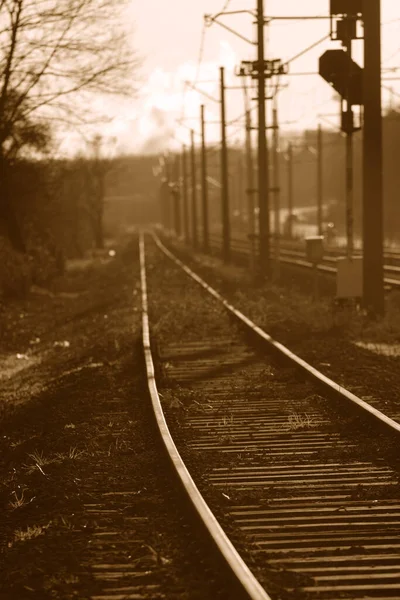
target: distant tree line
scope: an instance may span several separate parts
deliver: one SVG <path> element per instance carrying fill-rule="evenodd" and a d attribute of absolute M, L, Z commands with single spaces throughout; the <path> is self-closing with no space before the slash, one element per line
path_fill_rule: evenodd
<path fill-rule="evenodd" d="M 92 245 L 103 247 L 102 217 L 104 205 L 104 180 L 110 164 L 101 156 L 101 138 L 95 136 L 90 143 L 89 157 L 69 160 L 54 160 L 55 134 L 63 128 L 81 126 L 93 118 L 91 107 L 92 94 L 128 94 L 133 90 L 129 84 L 137 63 L 128 43 L 124 15 L 127 0 L 0 0 L 0 287 L 0 292 L 18 292 L 32 281 L 43 282 L 62 269 L 64 255 L 79 255 Z"/>

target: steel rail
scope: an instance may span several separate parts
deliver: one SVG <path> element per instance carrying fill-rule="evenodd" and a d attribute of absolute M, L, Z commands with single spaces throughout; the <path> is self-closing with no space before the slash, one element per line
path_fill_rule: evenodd
<path fill-rule="evenodd" d="M 298 367 L 327 391 L 336 395 L 339 399 L 351 402 L 354 406 L 366 413 L 381 425 L 382 425 L 393 434 L 400 435 L 400 424 L 395 421 L 354 394 L 341 386 L 323 374 L 304 360 L 299 357 L 282 344 L 274 339 L 262 329 L 231 304 L 220 294 L 172 253 L 169 249 L 166 248 L 157 235 L 153 233 L 153 238 L 160 250 L 181 268 L 193 279 L 216 299 L 223 304 L 223 306 L 243 324 L 282 356 L 289 360 Z"/>
<path fill-rule="evenodd" d="M 143 233 L 141 233 L 139 241 L 140 259 L 140 269 L 142 300 L 142 339 L 146 368 L 148 388 L 156 420 L 163 443 L 176 474 L 178 477 L 189 500 L 214 544 L 234 578 L 241 593 L 240 597 L 249 600 L 272 600 L 242 559 L 225 533 L 200 493 L 185 465 L 175 445 L 166 422 L 160 400 L 155 376 L 155 372 L 151 349 L 148 310 L 148 302 L 145 257 L 145 246 Z"/>
<path fill-rule="evenodd" d="M 306 255 L 304 251 L 300 250 L 295 250 L 282 248 L 280 251 L 280 254 L 288 258 L 298 258 L 307 262 Z M 400 267 L 393 265 L 384 265 L 384 269 L 386 273 L 400 274 Z M 327 263 L 335 264 L 340 256 L 323 255 L 322 261 Z M 360 255 L 357 256 L 361 257 Z"/>
<path fill-rule="evenodd" d="M 312 268 L 312 264 L 304 258 L 289 258 L 290 254 L 293 256 L 301 256 L 305 257 L 305 253 L 301 253 L 301 251 L 281 249 L 280 262 L 297 267 L 310 270 Z M 244 256 L 249 254 L 249 250 L 247 241 L 243 239 L 232 238 L 232 254 L 238 253 Z M 322 263 L 317 265 L 318 271 L 334 276 L 337 271 L 336 267 L 330 266 Z M 384 285 L 396 288 L 400 288 L 400 279 L 395 279 L 384 276 Z M 388 273 L 396 273 L 399 271 L 399 267 L 388 265 L 384 265 L 384 271 Z M 215 249 L 216 244 L 221 238 L 215 235 L 210 236 L 210 243 Z M 336 258 L 325 256 L 322 261 L 331 262 L 335 262 Z"/>

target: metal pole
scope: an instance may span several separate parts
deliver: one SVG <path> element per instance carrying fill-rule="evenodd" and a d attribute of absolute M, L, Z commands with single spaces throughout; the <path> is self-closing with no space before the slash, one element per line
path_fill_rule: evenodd
<path fill-rule="evenodd" d="M 174 188 L 173 192 L 174 196 L 174 213 L 175 219 L 174 223 L 175 227 L 175 232 L 178 238 L 180 238 L 182 233 L 181 207 L 181 198 L 179 182 L 180 178 L 180 167 L 179 154 L 176 154 L 175 159 Z"/>
<path fill-rule="evenodd" d="M 171 233 L 172 223 L 171 199 L 170 182 L 170 173 L 169 156 L 166 152 L 164 156 L 165 182 L 166 180 L 166 195 L 165 199 L 166 209 L 165 207 L 166 213 L 166 229 L 168 233 Z"/>
<path fill-rule="evenodd" d="M 278 131 L 278 113 L 276 105 L 273 109 L 273 174 L 274 180 L 273 184 L 274 196 L 274 242 L 275 240 L 274 249 L 274 277 L 275 281 L 279 279 L 280 271 L 280 193 L 279 162 L 278 148 L 279 144 Z"/>
<path fill-rule="evenodd" d="M 209 234 L 208 211 L 208 201 L 207 172 L 205 134 L 204 105 L 201 105 L 201 173 L 202 189 L 201 187 L 202 197 L 202 207 L 203 249 L 204 253 L 209 251 Z"/>
<path fill-rule="evenodd" d="M 383 212 L 382 143 L 381 71 L 381 0 L 364 0 L 363 5 L 364 31 L 364 74 L 363 78 L 364 110 L 363 163 L 363 299 L 366 309 L 373 315 L 380 315 L 384 313 L 383 249 Z"/>
<path fill-rule="evenodd" d="M 254 180 L 254 173 L 251 138 L 251 112 L 248 108 L 246 111 L 246 156 L 247 178 L 247 206 L 249 230 L 248 234 L 250 239 L 250 266 L 251 270 L 254 270 L 255 264 L 255 253 L 256 249 L 255 244 L 255 225 Z"/>
<path fill-rule="evenodd" d="M 312 267 L 313 271 L 313 299 L 316 303 L 319 299 L 319 279 L 318 274 L 319 276 L 318 269 L 318 263 L 314 262 Z"/>
<path fill-rule="evenodd" d="M 223 237 L 223 259 L 226 263 L 230 261 L 230 225 L 229 202 L 228 175 L 227 155 L 226 134 L 225 98 L 224 68 L 220 66 L 220 84 L 221 106 L 221 177 L 222 215 Z"/>
<path fill-rule="evenodd" d="M 238 151 L 237 173 L 238 179 L 238 202 L 237 206 L 238 214 L 238 221 L 240 229 L 242 229 L 243 219 L 243 154 L 241 148 Z"/>
<path fill-rule="evenodd" d="M 268 160 L 268 154 L 266 134 L 266 116 L 265 103 L 266 99 L 265 86 L 264 55 L 264 4 L 263 0 L 257 0 L 257 33 L 258 55 L 258 182 L 259 204 L 259 252 L 260 268 L 261 274 L 269 277 L 270 273 L 270 257 L 269 238 L 270 234 L 269 211 L 269 183 Z"/>
<path fill-rule="evenodd" d="M 183 225 L 185 240 L 186 244 L 190 242 L 189 220 L 188 199 L 187 171 L 186 156 L 186 147 L 184 144 L 182 147 L 181 162 L 182 184 L 181 192 L 182 194 L 183 216 Z"/>
<path fill-rule="evenodd" d="M 346 121 L 348 126 L 348 130 L 346 134 L 346 220 L 347 255 L 347 257 L 352 259 L 354 244 L 354 224 L 353 191 L 353 133 L 352 129 L 353 125 L 353 111 L 349 99 L 349 93 L 346 99 Z M 352 57 L 352 40 L 348 28 L 348 35 L 345 43 L 347 54 L 350 60 Z M 348 80 L 350 86 L 350 74 L 349 72 Z"/>
<path fill-rule="evenodd" d="M 353 199 L 353 134 L 349 132 L 346 135 L 346 221 L 347 243 L 347 257 L 352 259 L 354 246 L 354 222 Z M 348 111 L 352 112 L 351 106 Z"/>
<path fill-rule="evenodd" d="M 323 235 L 322 217 L 323 195 L 323 148 L 322 129 L 321 124 L 318 124 L 317 143 L 317 225 L 318 235 Z"/>
<path fill-rule="evenodd" d="M 288 236 L 291 240 L 293 236 L 293 152 L 292 145 L 290 142 L 288 145 L 288 218 Z"/>
<path fill-rule="evenodd" d="M 160 202 L 161 222 L 162 228 L 165 234 L 168 229 L 168 209 L 167 205 L 169 192 L 167 180 L 164 175 L 161 182 L 160 191 Z"/>
<path fill-rule="evenodd" d="M 194 131 L 195 130 L 191 129 L 191 172 L 192 194 L 192 204 L 191 208 L 192 224 L 192 244 L 194 249 L 197 249 L 198 245 L 197 226 L 197 208 L 196 171 L 195 150 L 194 135 Z"/>

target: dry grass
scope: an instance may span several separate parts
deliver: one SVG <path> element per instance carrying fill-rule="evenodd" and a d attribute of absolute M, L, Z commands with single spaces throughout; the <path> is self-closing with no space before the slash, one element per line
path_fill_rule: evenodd
<path fill-rule="evenodd" d="M 310 298 L 297 292 L 280 289 L 272 285 L 266 285 L 258 292 L 254 293 L 252 298 L 247 292 L 237 291 L 234 298 L 234 304 L 255 322 L 263 327 L 268 331 L 273 331 L 283 329 L 289 329 L 295 327 L 314 332 L 327 332 L 335 326 L 334 314 L 331 300 L 325 299 L 315 302 Z"/>
<path fill-rule="evenodd" d="M 307 414 L 302 415 L 297 413 L 289 414 L 288 421 L 288 428 L 293 431 L 301 429 L 308 429 L 314 427 L 316 424 L 315 420 Z"/>
<path fill-rule="evenodd" d="M 44 456 L 42 452 L 36 451 L 27 455 L 32 460 L 32 464 L 24 464 L 23 466 L 27 473 L 31 474 L 38 470 L 44 475 L 46 475 L 45 471 L 45 467 L 56 464 L 60 464 L 64 461 L 75 461 L 81 459 L 86 455 L 86 451 L 77 449 L 76 447 L 71 447 L 67 452 L 61 453 L 57 453 L 53 456 Z"/>
<path fill-rule="evenodd" d="M 15 510 L 24 506 L 25 506 L 31 502 L 33 500 L 27 500 L 25 497 L 25 491 L 23 491 L 19 494 L 18 492 L 14 491 L 13 492 L 15 499 L 15 500 L 9 502 L 9 508 Z"/>
<path fill-rule="evenodd" d="M 360 315 L 353 321 L 351 330 L 352 337 L 365 342 L 388 343 L 400 343 L 400 292 L 396 291 L 391 293 L 387 296 L 385 317 L 374 320 L 366 319 L 364 315 Z"/>
<path fill-rule="evenodd" d="M 55 458 L 45 457 L 42 452 L 34 451 L 36 452 L 28 454 L 28 456 L 32 461 L 33 464 L 24 464 L 23 466 L 26 471 L 31 474 L 38 470 L 44 475 L 46 475 L 43 468 L 53 463 L 59 461 Z"/>
<path fill-rule="evenodd" d="M 26 530 L 19 529 L 14 532 L 14 542 L 23 542 L 31 540 L 36 538 L 44 534 L 46 530 L 50 527 L 51 523 L 47 523 L 49 524 L 43 526 L 39 525 L 28 526 Z"/>
<path fill-rule="evenodd" d="M 386 312 L 383 318 L 372 320 L 366 316 L 365 312 L 356 307 L 344 309 L 338 308 L 335 304 L 334 298 L 322 298 L 318 301 L 313 301 L 310 295 L 305 294 L 297 289 L 291 289 L 268 283 L 258 288 L 254 288 L 249 281 L 248 272 L 241 268 L 232 266 L 227 267 L 223 265 L 219 259 L 202 256 L 196 256 L 196 260 L 201 266 L 211 268 L 214 272 L 216 277 L 225 281 L 237 283 L 241 288 L 235 292 L 233 299 L 234 304 L 255 322 L 263 327 L 269 332 L 278 332 L 284 330 L 322 334 L 335 330 L 351 340 L 382 343 L 400 343 L 400 291 L 393 291 L 386 297 Z"/>
<path fill-rule="evenodd" d="M 83 450 L 79 450 L 75 447 L 71 447 L 66 453 L 56 453 L 56 460 L 61 461 L 66 460 L 70 460 L 74 461 L 83 458 L 86 454 L 87 453 Z"/>

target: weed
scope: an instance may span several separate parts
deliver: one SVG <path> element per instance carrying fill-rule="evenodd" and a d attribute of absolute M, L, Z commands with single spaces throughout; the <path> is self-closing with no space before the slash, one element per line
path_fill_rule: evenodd
<path fill-rule="evenodd" d="M 45 457 L 41 452 L 36 451 L 33 453 L 27 455 L 32 459 L 33 463 L 32 465 L 26 464 L 23 465 L 24 469 L 30 474 L 34 473 L 37 469 L 44 475 L 46 475 L 42 468 L 52 463 L 57 462 L 57 459 Z"/>
<path fill-rule="evenodd" d="M 307 429 L 313 427 L 315 423 L 314 419 L 307 414 L 303 415 L 297 413 L 289 414 L 288 421 L 289 430 Z"/>
<path fill-rule="evenodd" d="M 144 564 L 146 563 L 155 564 L 159 566 L 163 566 L 168 564 L 172 561 L 162 556 L 160 552 L 156 550 L 152 547 L 147 544 L 143 546 L 149 550 L 149 554 L 139 558 L 134 561 L 134 564 Z"/>
<path fill-rule="evenodd" d="M 198 392 L 198 391 L 182 387 L 178 385 L 171 389 L 165 389 L 160 395 L 165 405 L 170 409 L 196 410 L 203 412 L 213 408 L 207 403 L 205 403 L 203 395 Z"/>
<path fill-rule="evenodd" d="M 57 461 L 61 461 L 67 459 L 74 460 L 78 460 L 83 457 L 86 453 L 84 450 L 79 450 L 75 447 L 71 447 L 67 453 L 57 453 L 56 455 L 57 459 L 53 462 Z"/>
<path fill-rule="evenodd" d="M 232 413 L 230 416 L 224 416 L 218 424 L 221 427 L 227 427 L 225 428 L 231 427 L 234 423 L 234 418 Z"/>
<path fill-rule="evenodd" d="M 125 452 L 132 451 L 133 449 L 126 440 L 122 440 L 118 437 L 117 437 L 114 444 L 110 444 L 107 454 L 109 458 L 113 452 Z"/>
<path fill-rule="evenodd" d="M 14 541 L 18 542 L 19 541 L 27 541 L 35 538 L 45 533 L 46 529 L 48 529 L 51 523 L 46 524 L 48 525 L 42 526 L 38 525 L 34 525 L 31 527 L 28 526 L 26 530 L 19 529 L 14 532 Z"/>
<path fill-rule="evenodd" d="M 79 579 L 76 575 L 63 573 L 59 573 L 59 574 L 46 577 L 43 586 L 44 590 L 51 592 L 51 597 L 55 597 L 55 590 L 62 588 L 62 591 L 65 592 L 65 586 L 74 586 L 79 583 Z"/>
<path fill-rule="evenodd" d="M 171 390 L 166 390 L 160 395 L 162 398 L 163 402 L 167 407 L 169 409 L 182 409 L 184 406 L 183 402 L 180 400 L 176 392 Z"/>
<path fill-rule="evenodd" d="M 28 504 L 32 501 L 27 501 L 25 498 L 24 491 L 21 492 L 21 495 L 18 494 L 18 492 L 14 491 L 13 492 L 15 499 L 15 500 L 9 502 L 9 507 L 14 510 L 18 508 L 20 508 Z"/>
<path fill-rule="evenodd" d="M 60 517 L 61 525 L 61 526 L 68 530 L 73 531 L 75 530 L 75 526 L 69 521 L 64 517 L 62 516 Z"/>

